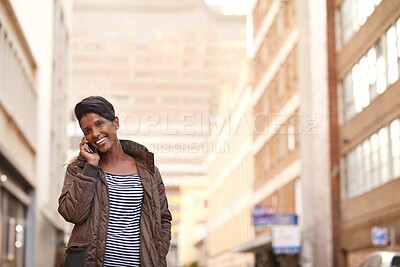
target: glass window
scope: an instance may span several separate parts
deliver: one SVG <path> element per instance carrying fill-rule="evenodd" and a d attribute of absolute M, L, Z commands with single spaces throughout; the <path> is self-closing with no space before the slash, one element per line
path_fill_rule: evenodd
<path fill-rule="evenodd" d="M 353 92 L 352 77 L 351 72 L 350 72 L 344 77 L 343 81 L 342 90 L 343 91 L 344 103 L 343 107 L 344 111 L 344 120 L 347 120 L 354 116 L 356 113 L 354 102 Z"/>
<path fill-rule="evenodd" d="M 383 127 L 383 128 L 379 130 L 378 134 L 379 144 L 379 148 L 380 154 L 379 152 L 380 160 L 380 178 L 382 182 L 387 182 L 390 178 L 389 157 L 388 136 L 388 132 L 387 127 Z"/>
<path fill-rule="evenodd" d="M 365 189 L 368 190 L 372 188 L 373 187 L 373 183 L 371 173 L 372 168 L 371 159 L 371 152 L 370 143 L 369 139 L 366 139 L 363 143 L 362 145 L 363 149 L 363 154 L 365 166 L 364 178 L 365 184 Z"/>
<path fill-rule="evenodd" d="M 397 37 L 397 54 L 400 59 L 400 18 L 399 18 L 396 23 Z"/>
<path fill-rule="evenodd" d="M 361 96 L 360 103 L 363 108 L 367 107 L 370 103 L 369 86 L 368 79 L 365 79 L 365 77 L 368 77 L 368 64 L 367 57 L 365 56 L 363 57 L 362 57 L 359 64 L 360 70 L 359 76 L 360 96 Z"/>
<path fill-rule="evenodd" d="M 386 38 L 387 42 L 387 49 L 388 71 L 388 84 L 392 84 L 398 80 L 399 70 L 398 72 L 398 67 L 397 38 L 396 27 L 393 25 L 387 32 Z"/>
<path fill-rule="evenodd" d="M 358 31 L 361 26 L 364 25 L 367 20 L 373 13 L 377 5 L 381 4 L 381 0 L 343 0 L 340 8 L 341 28 L 341 40 L 342 44 L 346 44 L 353 36 L 356 31 Z"/>
<path fill-rule="evenodd" d="M 395 178 L 399 178 L 400 176 L 400 119 L 395 119 L 390 125 L 391 148 L 392 164 L 393 177 Z"/>
<path fill-rule="evenodd" d="M 368 52 L 367 54 L 368 70 L 368 75 L 369 89 L 370 99 L 372 100 L 377 96 L 376 92 L 377 72 L 377 62 L 376 47 L 372 47 Z"/>
<path fill-rule="evenodd" d="M 386 68 L 385 59 L 383 55 L 381 47 L 378 47 L 381 49 L 378 49 L 377 68 L 377 92 L 378 94 L 382 94 L 386 89 L 387 88 L 386 79 Z"/>
<path fill-rule="evenodd" d="M 358 64 L 353 65 L 352 74 L 353 80 L 352 78 L 353 84 L 352 88 L 353 94 L 352 98 L 353 96 L 355 110 L 357 113 L 361 112 L 362 108 L 361 99 L 362 90 L 360 82 L 361 80 L 360 73 L 360 69 Z"/>
<path fill-rule="evenodd" d="M 0 228 L 2 232 L 1 235 L 0 246 L 1 250 L 0 261 L 0 266 L 19 267 L 24 266 L 24 251 L 25 221 L 26 207 L 16 198 L 4 189 L 0 189 L 1 203 L 1 215 Z"/>
<path fill-rule="evenodd" d="M 344 196 L 350 198 L 356 196 L 379 186 L 389 181 L 400 177 L 400 117 L 389 124 L 389 125 L 382 128 L 347 153 L 344 159 L 345 168 L 344 189 Z"/>

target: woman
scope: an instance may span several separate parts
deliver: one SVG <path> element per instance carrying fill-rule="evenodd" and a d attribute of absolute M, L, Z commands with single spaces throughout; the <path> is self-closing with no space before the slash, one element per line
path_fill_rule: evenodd
<path fill-rule="evenodd" d="M 67 168 L 64 183 L 59 201 L 58 211 L 66 221 L 75 224 L 69 241 L 67 245 L 65 256 L 61 266 L 143 266 L 147 267 L 160 266 L 166 266 L 166 257 L 169 247 L 171 236 L 171 214 L 169 210 L 164 185 L 159 171 L 154 165 L 154 157 L 145 147 L 132 141 L 119 140 L 117 136 L 119 121 L 115 114 L 112 104 L 102 97 L 98 96 L 92 96 L 84 99 L 75 106 L 75 114 L 84 135 L 80 144 L 80 153 L 75 162 L 70 163 Z"/>

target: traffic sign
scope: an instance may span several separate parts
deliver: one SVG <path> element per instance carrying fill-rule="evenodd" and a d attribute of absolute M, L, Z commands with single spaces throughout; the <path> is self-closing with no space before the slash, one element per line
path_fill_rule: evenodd
<path fill-rule="evenodd" d="M 386 246 L 388 243 L 388 230 L 386 227 L 382 227 L 374 226 L 371 230 L 372 244 L 375 246 Z"/>

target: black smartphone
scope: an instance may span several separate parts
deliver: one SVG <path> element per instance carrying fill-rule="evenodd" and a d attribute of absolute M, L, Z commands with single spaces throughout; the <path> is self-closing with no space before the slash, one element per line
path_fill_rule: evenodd
<path fill-rule="evenodd" d="M 93 154 L 96 153 L 96 149 L 87 141 L 85 137 L 84 136 L 87 145 L 88 145 L 89 152 Z"/>

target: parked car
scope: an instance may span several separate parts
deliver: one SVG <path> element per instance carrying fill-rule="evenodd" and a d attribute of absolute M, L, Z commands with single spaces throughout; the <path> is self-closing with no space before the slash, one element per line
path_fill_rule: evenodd
<path fill-rule="evenodd" d="M 381 251 L 370 254 L 366 259 L 360 266 L 361 267 L 400 267 L 400 252 L 384 251 Z"/>

